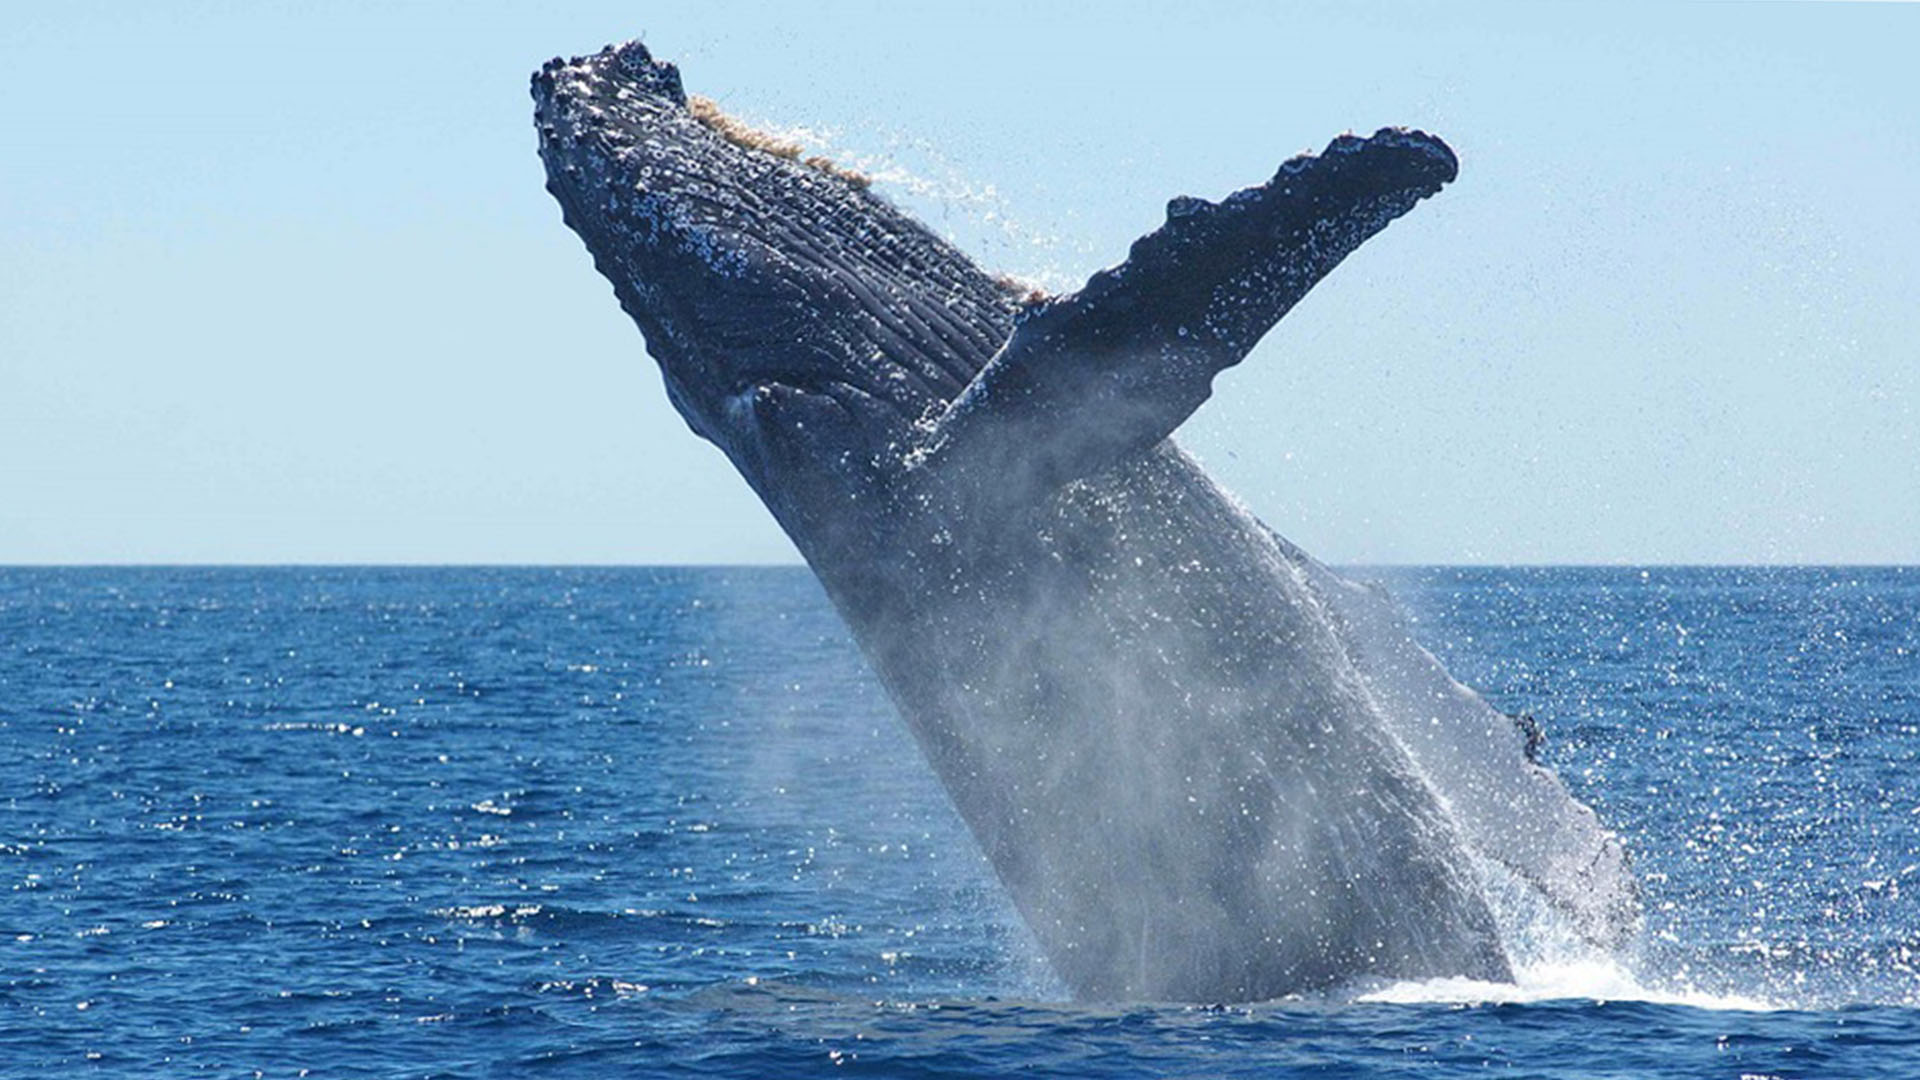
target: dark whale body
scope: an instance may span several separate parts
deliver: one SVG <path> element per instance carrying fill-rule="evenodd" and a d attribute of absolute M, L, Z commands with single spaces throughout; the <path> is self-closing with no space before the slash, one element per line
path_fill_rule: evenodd
<path fill-rule="evenodd" d="M 1614 942 L 1633 924 L 1638 903 L 1619 843 L 1525 751 L 1525 738 L 1410 641 L 1380 596 L 1342 581 L 1241 510 L 1167 437 L 1287 309 L 1355 246 L 1455 176 L 1453 153 L 1426 134 L 1390 129 L 1287 162 L 1272 180 L 1217 203 L 1175 199 L 1166 224 L 1076 294 L 1027 306 L 968 259 L 841 171 L 810 166 L 717 130 L 690 113 L 677 70 L 632 44 L 542 68 L 532 84 L 549 189 L 642 332 L 680 414 L 733 461 L 813 567 L 1060 975 L 1081 998 L 1254 1001 L 1363 976 L 1509 978 L 1509 962 L 1482 887 L 1488 871 L 1524 881 L 1590 939 Z"/>

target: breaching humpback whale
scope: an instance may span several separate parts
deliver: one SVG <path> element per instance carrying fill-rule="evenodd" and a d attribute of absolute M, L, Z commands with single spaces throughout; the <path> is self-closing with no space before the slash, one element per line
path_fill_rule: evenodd
<path fill-rule="evenodd" d="M 844 171 L 753 140 L 688 103 L 678 70 L 635 43 L 545 65 L 532 80 L 549 190 L 643 335 L 679 414 L 732 460 L 811 565 L 1060 976 L 1081 999 L 1233 1001 L 1328 987 L 1356 977 L 1511 976 L 1486 881 L 1524 882 L 1589 940 L 1617 942 L 1637 918 L 1637 894 L 1619 842 L 1526 752 L 1522 734 L 1409 639 L 1387 600 L 1317 564 L 1234 504 L 1168 436 L 1210 393 L 1210 384 L 1353 248 L 1456 176 L 1456 157 L 1438 138 L 1406 129 L 1343 137 L 1220 202 L 1175 198 L 1163 225 L 1071 296 L 1024 299 Z"/>

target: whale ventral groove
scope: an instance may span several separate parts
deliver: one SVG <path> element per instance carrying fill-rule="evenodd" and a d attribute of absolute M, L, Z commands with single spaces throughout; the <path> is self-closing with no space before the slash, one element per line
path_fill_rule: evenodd
<path fill-rule="evenodd" d="M 1029 304 L 846 171 L 803 159 L 690 108 L 678 69 L 633 43 L 543 65 L 531 87 L 549 190 L 644 337 L 679 414 L 733 462 L 807 559 L 1062 980 L 1082 999 L 1262 1000 L 1364 977 L 1510 977 L 1500 913 L 1489 902 L 1489 881 L 1519 882 L 1583 937 L 1612 946 L 1634 929 L 1639 897 L 1621 843 L 1527 751 L 1515 724 L 1445 672 L 1377 591 L 1352 584 L 1286 542 L 1229 498 L 1170 437 L 1229 367 L 1356 246 L 1455 178 L 1459 162 L 1439 138 L 1401 128 L 1335 139 L 1322 154 L 1289 159 L 1270 180 L 1217 201 L 1173 199 L 1165 223 L 1077 292 Z"/>

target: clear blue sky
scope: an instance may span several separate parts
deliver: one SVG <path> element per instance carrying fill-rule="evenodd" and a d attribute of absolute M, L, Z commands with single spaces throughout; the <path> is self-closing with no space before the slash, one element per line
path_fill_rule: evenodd
<path fill-rule="evenodd" d="M 1158 222 L 1170 195 L 1223 196 L 1343 130 L 1407 123 L 1443 134 L 1463 157 L 1462 179 L 1365 246 L 1291 314 L 1180 435 L 1263 518 L 1325 559 L 1344 562 L 1920 562 L 1920 5 L 1181 6 L 1185 14 L 1107 3 L 1069 11 L 1029 0 L 1010 4 L 565 4 L 31 4 L 9 10 L 0 59 L 0 562 L 719 562 L 792 560 L 793 551 L 729 466 L 671 413 L 640 340 L 542 189 L 525 79 L 541 60 L 636 36 L 681 65 L 687 86 L 768 127 L 803 126 L 827 148 L 894 179 L 882 186 L 990 265 L 1070 288 Z"/>

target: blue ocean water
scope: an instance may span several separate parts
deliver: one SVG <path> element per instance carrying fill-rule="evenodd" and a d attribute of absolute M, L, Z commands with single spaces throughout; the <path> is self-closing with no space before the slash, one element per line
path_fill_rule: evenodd
<path fill-rule="evenodd" d="M 275 1076 L 896 1075 L 1774 1077 L 1920 1077 L 1920 571 L 1913 569 L 1551 569 L 1378 571 L 1457 675 L 1546 729 L 1545 758 L 1626 837 L 1647 892 L 1646 932 L 1625 956 L 1535 955 L 1516 986 L 1439 982 L 1358 987 L 1340 995 L 1233 1007 L 1069 1005 L 810 576 L 802 569 L 6 569 L 0 585 L 0 1074 Z"/>

